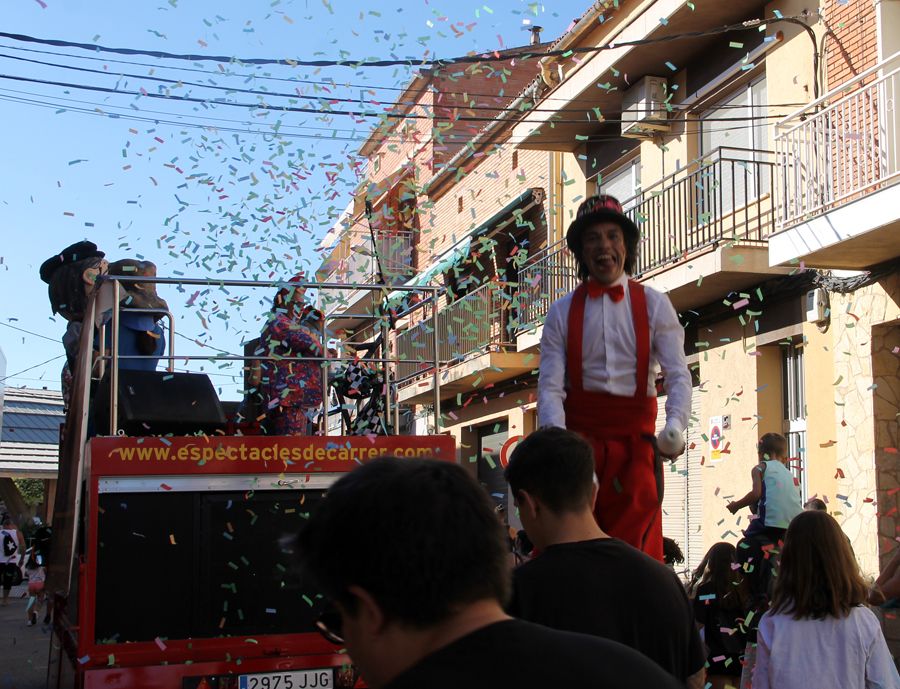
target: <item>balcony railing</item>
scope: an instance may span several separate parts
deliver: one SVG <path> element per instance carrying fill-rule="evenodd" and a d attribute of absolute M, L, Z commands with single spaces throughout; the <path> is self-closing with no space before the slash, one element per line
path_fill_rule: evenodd
<path fill-rule="evenodd" d="M 622 200 L 626 211 L 641 231 L 637 275 L 643 274 L 682 260 L 685 256 L 707 247 L 727 242 L 762 243 L 775 231 L 773 200 L 774 154 L 768 151 L 721 147 L 661 180 L 632 199 Z"/>
<path fill-rule="evenodd" d="M 772 191 L 774 163 L 770 152 L 742 149 L 722 148 L 663 179 L 637 196 L 624 201 L 625 212 L 636 223 L 642 234 L 637 271 L 639 275 L 681 260 L 688 255 L 703 248 L 729 242 L 762 243 L 775 229 Z M 518 288 L 521 303 L 518 331 L 528 330 L 542 322 L 552 302 L 575 288 L 578 282 L 576 261 L 563 240 L 541 251 L 520 271 Z"/>
<path fill-rule="evenodd" d="M 476 352 L 499 351 L 515 344 L 515 333 L 511 328 L 515 307 L 515 298 L 507 284 L 491 282 L 483 285 L 469 294 L 453 302 L 438 312 L 436 327 L 433 317 L 423 320 L 398 334 L 396 341 L 398 364 L 398 381 L 402 382 L 432 369 L 434 333 L 437 327 L 438 359 L 442 368 L 463 361 Z"/>
<path fill-rule="evenodd" d="M 900 176 L 898 138 L 900 119 L 896 99 L 900 92 L 900 51 L 892 56 L 782 120 L 777 125 L 776 148 L 779 171 L 779 228 L 787 228 L 897 181 Z"/>

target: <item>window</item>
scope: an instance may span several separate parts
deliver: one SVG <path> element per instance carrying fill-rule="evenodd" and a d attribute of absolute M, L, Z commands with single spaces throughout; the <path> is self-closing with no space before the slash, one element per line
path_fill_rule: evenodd
<path fill-rule="evenodd" d="M 640 200 L 641 185 L 640 170 L 640 158 L 634 158 L 630 162 L 608 174 L 597 176 L 597 193 L 611 195 L 621 202 L 626 212 L 639 204 Z"/>
<path fill-rule="evenodd" d="M 457 209 L 458 214 L 463 212 L 464 204 L 464 200 L 462 195 L 461 194 L 458 198 Z"/>
<path fill-rule="evenodd" d="M 512 156 L 512 170 L 515 171 L 518 169 L 518 151 L 513 151 Z"/>
<path fill-rule="evenodd" d="M 771 174 L 768 165 L 753 164 L 767 162 L 768 134 L 765 117 L 767 113 L 766 81 L 762 78 L 748 84 L 724 100 L 702 113 L 700 117 L 701 137 L 701 154 L 709 168 L 709 175 L 705 177 L 700 194 L 701 213 L 720 217 L 757 199 L 760 195 L 771 192 Z"/>
<path fill-rule="evenodd" d="M 782 349 L 783 433 L 787 439 L 792 472 L 798 480 L 803 501 L 805 502 L 807 495 L 806 455 L 806 434 L 807 430 L 805 388 L 805 373 L 803 348 L 792 345 Z"/>

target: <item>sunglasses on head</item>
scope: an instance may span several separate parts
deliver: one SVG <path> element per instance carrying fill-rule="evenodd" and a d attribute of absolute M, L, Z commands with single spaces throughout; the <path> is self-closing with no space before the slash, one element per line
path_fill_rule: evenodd
<path fill-rule="evenodd" d="M 343 646 L 344 642 L 342 628 L 342 618 L 340 613 L 334 605 L 329 605 L 329 607 L 320 614 L 315 623 L 317 630 L 325 639 L 334 644 Z"/>

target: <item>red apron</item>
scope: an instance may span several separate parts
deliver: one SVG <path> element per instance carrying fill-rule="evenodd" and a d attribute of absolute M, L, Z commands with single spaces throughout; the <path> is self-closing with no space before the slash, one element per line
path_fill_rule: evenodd
<path fill-rule="evenodd" d="M 657 412 L 657 398 L 647 394 L 650 350 L 650 329 L 644 287 L 631 279 L 628 285 L 636 343 L 636 391 L 632 397 L 583 390 L 582 353 L 587 285 L 583 284 L 574 291 L 568 318 L 567 359 L 568 388 L 565 403 L 566 426 L 589 440 L 593 446 L 599 490 L 594 512 L 598 524 L 607 534 L 621 539 L 659 560 L 663 560 L 660 493 L 657 484 L 655 451 L 648 437 L 654 437 Z"/>

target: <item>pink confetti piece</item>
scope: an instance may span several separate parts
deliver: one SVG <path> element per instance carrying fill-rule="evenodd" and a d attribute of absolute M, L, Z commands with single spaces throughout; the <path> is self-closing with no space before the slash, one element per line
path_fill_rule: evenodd
<path fill-rule="evenodd" d="M 157 636 L 154 640 L 155 643 L 161 651 L 165 651 L 167 648 L 166 644 L 158 637 Z"/>
<path fill-rule="evenodd" d="M 746 306 L 749 304 L 749 299 L 744 298 L 734 303 L 732 306 L 734 310 L 737 310 Z"/>
<path fill-rule="evenodd" d="M 46 9 L 48 5 L 44 2 L 41 0 L 35 0 L 41 7 L 42 9 Z"/>

